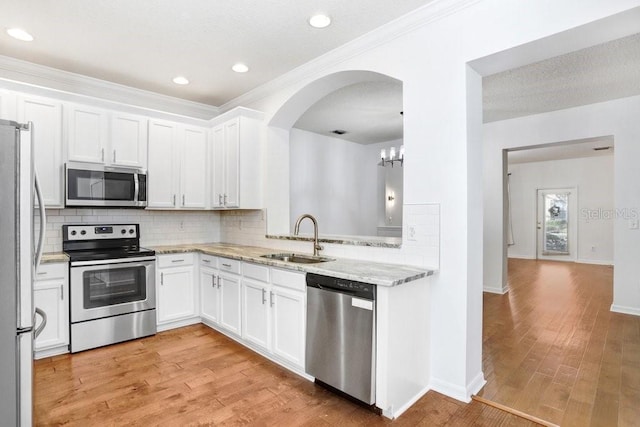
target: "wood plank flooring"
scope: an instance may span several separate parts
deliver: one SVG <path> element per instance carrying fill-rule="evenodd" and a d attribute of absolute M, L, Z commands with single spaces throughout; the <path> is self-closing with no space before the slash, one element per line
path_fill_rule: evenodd
<path fill-rule="evenodd" d="M 286 370 L 203 325 L 197 325 L 160 333 L 156 336 L 71 355 L 66 355 L 35 361 L 35 424 L 39 426 L 61 425 L 70 426 L 132 426 L 241 425 L 272 426 L 431 426 L 531 426 L 535 424 L 475 401 L 467 405 L 434 392 L 429 392 L 404 414 L 393 422 L 366 410 Z"/>
<path fill-rule="evenodd" d="M 640 426 L 640 317 L 610 312 L 613 268 L 608 266 L 529 260 L 509 259 L 509 293 L 505 295 L 484 294 L 483 368 L 487 384 L 479 395 L 485 398 L 563 426 Z"/>

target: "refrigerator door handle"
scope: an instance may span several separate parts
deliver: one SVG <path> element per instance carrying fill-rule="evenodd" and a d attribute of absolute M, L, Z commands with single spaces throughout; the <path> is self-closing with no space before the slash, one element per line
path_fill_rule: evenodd
<path fill-rule="evenodd" d="M 42 318 L 42 323 L 35 329 L 34 334 L 34 339 L 38 337 L 44 329 L 46 327 L 47 321 L 47 317 L 46 312 L 45 312 L 41 309 L 37 307 L 36 306 L 35 311 L 36 314 L 41 316 Z M 34 325 L 35 323 L 35 318 L 34 320 Z"/>
<path fill-rule="evenodd" d="M 38 200 L 39 211 L 40 215 L 40 223 L 39 238 L 36 251 L 35 264 L 36 273 L 40 263 L 42 256 L 45 237 L 46 227 L 46 216 L 45 205 L 37 173 L 37 171 L 34 172 L 35 190 L 36 196 Z"/>

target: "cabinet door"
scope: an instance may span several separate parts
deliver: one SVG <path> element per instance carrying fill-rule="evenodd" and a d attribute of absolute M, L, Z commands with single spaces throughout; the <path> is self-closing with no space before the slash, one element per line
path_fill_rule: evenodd
<path fill-rule="evenodd" d="M 146 168 L 147 162 L 147 130 L 148 122 L 146 118 L 137 116 L 117 113 L 112 113 L 110 124 L 111 145 L 109 162 L 115 165 L 139 167 Z"/>
<path fill-rule="evenodd" d="M 195 303 L 194 286 L 193 267 L 178 267 L 176 268 L 168 268 L 159 270 L 160 277 L 158 289 L 157 313 L 158 323 L 186 318 L 194 316 L 196 311 Z"/>
<path fill-rule="evenodd" d="M 23 123 L 33 122 L 34 155 L 36 167 L 46 207 L 59 208 L 64 206 L 63 178 L 64 168 L 62 157 L 63 150 L 62 143 L 62 103 L 45 98 L 20 96 L 18 100 L 18 121 Z"/>
<path fill-rule="evenodd" d="M 238 335 L 241 335 L 241 297 L 240 280 L 239 276 L 220 273 L 219 276 L 221 308 L 220 306 L 220 325 L 230 331 Z"/>
<path fill-rule="evenodd" d="M 181 145 L 182 161 L 181 195 L 180 206 L 183 208 L 196 209 L 204 209 L 206 206 L 207 188 L 207 132 L 205 129 L 193 128 L 184 128 L 181 133 L 182 137 Z"/>
<path fill-rule="evenodd" d="M 70 161 L 74 161 L 98 163 L 109 163 L 108 153 L 106 153 L 108 136 L 108 124 L 106 111 L 89 107 L 77 105 L 70 105 L 67 114 L 67 133 L 68 157 Z"/>
<path fill-rule="evenodd" d="M 212 154 L 211 158 L 212 176 L 211 206 L 215 208 L 220 208 L 224 207 L 224 203 L 223 196 L 225 191 L 224 188 L 224 145 L 225 141 L 224 134 L 224 125 L 223 125 L 213 129 L 212 134 Z"/>
<path fill-rule="evenodd" d="M 272 349 L 273 353 L 286 360 L 300 367 L 304 367 L 305 337 L 306 332 L 305 327 L 305 296 L 303 292 L 294 291 L 276 286 L 273 286 L 270 296 L 272 299 Z"/>
<path fill-rule="evenodd" d="M 267 349 L 269 345 L 269 309 L 267 284 L 243 278 L 242 282 L 243 296 L 243 307 L 242 338 L 252 343 Z"/>
<path fill-rule="evenodd" d="M 177 173 L 179 166 L 179 161 L 175 158 L 178 153 L 174 151 L 174 147 L 176 131 L 176 127 L 173 123 L 158 121 L 149 121 L 148 173 L 148 208 L 173 208 L 177 206 L 176 202 L 178 183 L 178 177 Z"/>
<path fill-rule="evenodd" d="M 225 207 L 239 207 L 239 177 L 240 171 L 239 167 L 240 135 L 240 119 L 234 119 L 224 124 L 225 130 L 225 144 L 224 149 L 225 167 L 225 171 L 224 175 L 225 179 L 225 190 L 223 196 Z"/>
<path fill-rule="evenodd" d="M 217 287 L 215 270 L 205 268 L 201 268 L 200 280 L 201 292 L 201 316 L 214 323 L 219 323 L 219 309 L 220 305 L 219 294 Z"/>
<path fill-rule="evenodd" d="M 35 351 L 61 346 L 69 345 L 68 331 L 69 333 L 68 308 L 68 304 L 65 283 L 63 279 L 57 280 L 38 281 L 34 284 L 34 305 L 44 311 L 47 316 L 47 324 L 35 341 L 34 347 Z M 40 316 L 36 316 L 36 321 L 38 326 L 42 320 Z"/>

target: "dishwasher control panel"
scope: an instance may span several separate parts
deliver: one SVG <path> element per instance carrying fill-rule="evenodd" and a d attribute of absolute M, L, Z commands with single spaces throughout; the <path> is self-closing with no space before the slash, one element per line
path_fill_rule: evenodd
<path fill-rule="evenodd" d="M 374 300 L 376 292 L 376 286 L 372 284 L 327 276 L 311 273 L 307 273 L 307 286 L 350 294 L 362 298 Z"/>

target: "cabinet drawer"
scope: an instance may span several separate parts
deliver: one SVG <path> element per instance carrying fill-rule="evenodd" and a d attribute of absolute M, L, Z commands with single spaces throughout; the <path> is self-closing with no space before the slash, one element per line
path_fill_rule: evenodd
<path fill-rule="evenodd" d="M 200 254 L 200 265 L 204 267 L 207 267 L 217 269 L 218 267 L 218 258 L 214 256 L 204 254 Z"/>
<path fill-rule="evenodd" d="M 35 280 L 45 280 L 62 278 L 66 277 L 68 270 L 68 263 L 48 263 L 46 264 L 41 264 L 38 268 Z"/>
<path fill-rule="evenodd" d="M 272 284 L 300 291 L 306 291 L 306 274 L 302 273 L 279 269 L 271 268 L 271 280 Z"/>
<path fill-rule="evenodd" d="M 179 254 L 163 255 L 159 255 L 157 258 L 159 268 L 163 268 L 181 266 L 193 265 L 194 261 L 194 257 L 193 253 L 181 253 Z"/>
<path fill-rule="evenodd" d="M 234 260 L 226 258 L 219 258 L 218 263 L 218 267 L 220 271 L 225 271 L 230 273 L 239 274 L 241 270 L 240 266 L 241 262 L 237 260 Z"/>
<path fill-rule="evenodd" d="M 269 282 L 269 267 L 251 263 L 243 263 L 242 266 L 243 276 L 264 282 Z"/>

